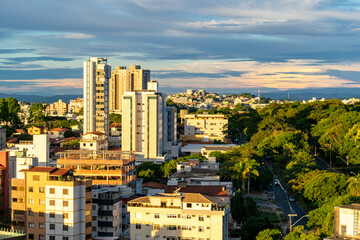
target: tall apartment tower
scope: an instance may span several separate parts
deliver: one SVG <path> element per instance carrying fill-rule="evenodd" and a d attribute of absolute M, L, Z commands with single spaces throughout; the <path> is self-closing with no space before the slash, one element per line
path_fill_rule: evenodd
<path fill-rule="evenodd" d="M 83 77 L 84 85 L 83 83 L 84 109 L 84 127 L 83 125 L 84 134 L 90 132 L 96 131 L 105 133 L 108 137 L 109 127 L 109 79 L 111 75 L 111 66 L 107 65 L 107 58 L 99 58 L 93 57 L 83 63 Z"/>
<path fill-rule="evenodd" d="M 91 211 L 92 207 L 92 181 L 78 178 L 74 178 L 70 169 L 59 169 L 55 167 L 34 167 L 24 171 L 25 175 L 25 179 L 12 179 L 11 204 L 12 214 L 11 218 L 12 222 L 12 228 L 15 230 L 26 231 L 28 240 L 34 239 L 45 240 L 83 240 L 92 238 L 92 230 L 91 225 L 92 219 L 92 215 Z"/>
<path fill-rule="evenodd" d="M 122 97 L 125 92 L 130 92 L 138 90 L 147 90 L 147 84 L 150 80 L 150 70 L 141 69 L 141 66 L 135 65 L 131 65 L 128 70 L 123 66 L 118 66 L 112 71 L 111 76 L 109 87 L 110 96 L 109 100 L 110 104 L 110 112 L 121 112 L 122 108 Z"/>
<path fill-rule="evenodd" d="M 165 154 L 169 153 L 173 142 L 176 142 L 176 128 L 170 126 L 175 126 L 174 109 L 167 110 L 165 103 L 166 98 L 165 94 L 157 92 L 158 84 L 156 81 L 152 81 L 148 83 L 148 90 L 144 90 L 132 92 L 125 92 L 123 96 L 122 106 L 122 150 L 133 152 L 137 155 L 142 155 L 143 158 L 139 157 L 136 158 L 137 163 L 148 161 L 163 162 L 170 156 Z"/>

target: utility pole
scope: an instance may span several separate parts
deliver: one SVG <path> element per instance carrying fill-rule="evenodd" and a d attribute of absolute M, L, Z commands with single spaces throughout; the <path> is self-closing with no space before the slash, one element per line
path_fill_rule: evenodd
<path fill-rule="evenodd" d="M 289 218 L 290 228 L 290 232 L 292 232 L 292 217 L 297 217 L 297 214 L 288 214 Z"/>

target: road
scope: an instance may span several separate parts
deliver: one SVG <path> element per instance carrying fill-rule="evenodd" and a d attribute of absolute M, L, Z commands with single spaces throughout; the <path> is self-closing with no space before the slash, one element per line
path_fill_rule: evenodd
<path fill-rule="evenodd" d="M 293 227 L 300 225 L 303 225 L 306 230 L 306 224 L 308 220 L 308 218 L 302 216 L 307 215 L 306 211 L 295 201 L 296 202 L 291 202 L 289 201 L 287 196 L 286 195 L 288 194 L 286 190 L 284 190 L 279 186 L 281 185 L 276 185 L 275 188 L 275 199 L 277 203 L 283 210 L 286 216 L 293 213 L 297 214 L 297 217 L 292 217 L 292 223 L 295 223 L 299 218 L 303 217 L 300 221 L 295 224 Z M 282 186 L 286 186 L 283 184 L 282 182 Z"/>
<path fill-rule="evenodd" d="M 331 167 L 330 166 L 330 165 L 318 156 L 317 156 L 313 154 L 313 155 L 315 158 L 315 160 L 319 168 L 323 170 L 328 170 L 334 172 L 341 173 L 341 172 Z"/>

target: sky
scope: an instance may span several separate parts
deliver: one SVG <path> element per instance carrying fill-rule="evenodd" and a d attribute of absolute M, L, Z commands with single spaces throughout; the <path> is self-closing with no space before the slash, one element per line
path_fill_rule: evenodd
<path fill-rule="evenodd" d="M 75 0 L 0 0 L 0 92 L 43 95 L 82 94 L 82 62 L 92 57 L 107 57 L 112 68 L 119 66 L 140 65 L 145 69 L 150 69 L 152 79 L 157 79 L 163 88 L 172 89 L 201 88 L 245 90 L 283 90 L 317 88 L 360 88 L 360 0 L 354 0 L 191 0 Z"/>

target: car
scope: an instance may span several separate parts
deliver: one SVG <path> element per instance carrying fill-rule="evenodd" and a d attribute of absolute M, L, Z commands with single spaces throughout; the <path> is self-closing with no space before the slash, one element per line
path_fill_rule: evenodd
<path fill-rule="evenodd" d="M 289 198 L 290 203 L 291 202 L 295 202 L 297 200 L 292 196 L 290 197 Z"/>
<path fill-rule="evenodd" d="M 275 179 L 274 181 L 275 185 L 280 185 L 280 183 L 278 179 Z"/>

